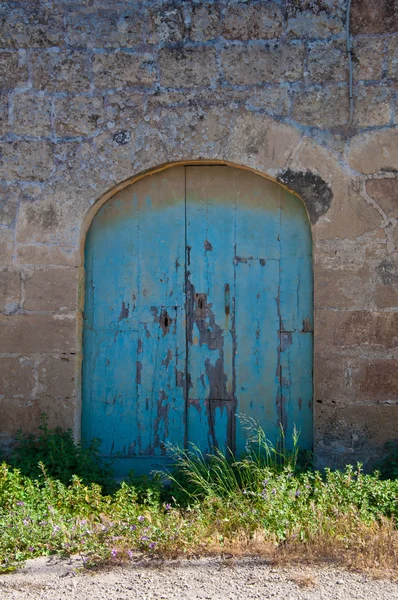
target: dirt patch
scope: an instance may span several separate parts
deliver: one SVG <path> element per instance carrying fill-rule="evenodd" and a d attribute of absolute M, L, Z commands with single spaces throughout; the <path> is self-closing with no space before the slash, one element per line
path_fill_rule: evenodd
<path fill-rule="evenodd" d="M 387 580 L 375 580 L 363 574 L 352 573 L 338 569 L 298 565 L 294 568 L 276 567 L 261 559 L 209 558 L 194 560 L 136 562 L 125 566 L 118 566 L 97 572 L 80 572 L 82 565 L 80 559 L 66 560 L 39 558 L 28 562 L 25 568 L 15 573 L 0 576 L 0 598 L 12 600 L 39 599 L 59 600 L 70 597 L 76 600 L 95 600 L 102 598 L 109 600 L 126 600 L 142 598 L 177 600 L 213 599 L 222 600 L 285 598 L 305 600 L 354 600 L 358 599 L 391 600 L 398 598 L 398 584 Z"/>

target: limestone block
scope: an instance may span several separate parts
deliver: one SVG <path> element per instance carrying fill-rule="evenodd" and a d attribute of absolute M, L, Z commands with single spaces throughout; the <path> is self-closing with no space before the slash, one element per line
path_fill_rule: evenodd
<path fill-rule="evenodd" d="M 208 47 L 186 47 L 182 48 L 178 46 L 161 50 L 159 54 L 160 84 L 164 86 L 169 87 L 190 87 L 214 85 L 218 79 L 218 70 L 216 62 L 216 53 L 215 49 Z"/>
<path fill-rule="evenodd" d="M 14 94 L 13 103 L 14 108 L 13 112 L 14 116 L 13 133 L 21 135 L 38 136 L 46 136 L 50 133 L 51 125 L 51 99 L 38 94 L 24 93 L 15 95 Z"/>
<path fill-rule="evenodd" d="M 90 90 L 89 67 L 90 58 L 86 52 L 80 51 L 59 51 L 59 49 L 51 49 L 51 50 L 40 52 L 35 52 L 32 54 L 33 84 L 34 88 L 51 92 L 87 92 Z"/>
<path fill-rule="evenodd" d="M 376 296 L 375 300 L 377 308 L 383 309 L 390 308 L 396 308 L 398 305 L 398 253 L 392 253 L 375 265 L 375 269 L 377 277 Z"/>
<path fill-rule="evenodd" d="M 159 44 L 164 45 L 169 43 L 180 42 L 183 40 L 185 31 L 185 23 L 189 4 L 185 2 L 170 3 L 164 2 L 154 2 L 149 4 L 150 31 L 148 39 L 150 44 Z"/>
<path fill-rule="evenodd" d="M 248 97 L 247 92 L 244 94 L 247 99 L 245 105 L 250 110 L 260 110 L 270 114 L 279 115 L 284 115 L 288 114 L 290 104 L 289 91 L 286 87 L 276 86 L 258 89 L 253 94 Z"/>
<path fill-rule="evenodd" d="M 9 266 L 12 262 L 13 251 L 14 243 L 14 231 L 10 229 L 0 228 L 0 266 Z"/>
<path fill-rule="evenodd" d="M 230 83 L 240 85 L 251 85 L 265 82 L 272 83 L 276 83 L 284 81 L 297 81 L 303 78 L 304 47 L 300 45 L 283 45 L 277 46 L 273 44 L 265 46 L 256 44 L 245 47 L 241 46 L 230 46 L 222 51 L 222 63 L 226 80 Z"/>
<path fill-rule="evenodd" d="M 48 265 L 71 266 L 78 266 L 80 263 L 80 254 L 79 249 L 74 246 L 64 246 L 42 245 L 16 244 L 16 263 L 20 265 Z"/>
<path fill-rule="evenodd" d="M 315 323 L 317 330 L 322 333 L 322 337 L 318 336 L 318 347 L 325 348 L 333 346 L 335 347 L 358 348 L 356 347 L 395 349 L 398 343 L 398 312 L 374 312 L 365 310 L 343 311 L 329 310 L 317 310 L 317 317 Z"/>
<path fill-rule="evenodd" d="M 382 79 L 383 59 L 384 39 L 373 38 L 354 38 L 352 45 L 353 67 L 353 73 L 355 81 L 370 80 L 376 81 Z"/>
<path fill-rule="evenodd" d="M 384 402 L 389 401 L 398 401 L 398 360 L 390 359 L 385 359 L 381 360 L 373 359 L 361 364 L 362 367 L 360 375 L 360 391 L 363 397 Z"/>
<path fill-rule="evenodd" d="M 109 93 L 105 95 L 106 115 L 106 125 L 116 132 L 118 128 L 136 127 L 138 122 L 142 121 L 146 96 L 141 93 L 135 93 L 123 91 Z"/>
<path fill-rule="evenodd" d="M 76 320 L 67 316 L 58 316 L 38 314 L 30 314 L 28 315 L 20 315 L 6 316 L 0 315 L 0 346 L 3 352 L 12 353 L 50 353 L 54 352 L 70 353 L 76 351 Z"/>
<path fill-rule="evenodd" d="M 249 3 L 243 2 L 229 3 L 226 8 L 223 24 L 223 37 L 230 39 L 244 40 L 269 39 L 278 37 L 282 34 L 283 15 L 281 7 L 278 3 L 261 0 L 259 3 Z"/>
<path fill-rule="evenodd" d="M 395 38 L 390 38 L 389 42 L 388 51 L 388 73 L 389 77 L 395 80 L 398 80 L 398 37 L 393 37 Z M 397 28 L 398 31 L 398 25 Z M 398 22 L 398 17 L 397 20 Z"/>
<path fill-rule="evenodd" d="M 210 2 L 201 2 L 197 5 L 192 5 L 191 11 L 191 22 L 189 32 L 190 39 L 194 41 L 206 41 L 214 39 L 220 34 L 221 28 L 220 10 L 218 6 Z"/>
<path fill-rule="evenodd" d="M 0 357 L 0 398 L 23 398 L 29 397 L 35 385 L 34 371 L 34 363 L 31 357 L 22 356 L 20 357 Z M 4 425 L 5 421 L 0 422 Z"/>
<path fill-rule="evenodd" d="M 62 137 L 73 136 L 89 135 L 106 126 L 104 102 L 103 97 L 86 98 L 88 97 L 75 97 L 73 98 L 63 98 L 55 101 L 55 128 L 57 135 Z"/>
<path fill-rule="evenodd" d="M 24 86 L 26 86 L 28 82 L 28 72 L 26 62 L 26 55 L 25 51 L 21 51 L 17 52 L 13 51 L 6 52 L 4 51 L 0 51 L 0 78 L 2 90 L 7 90 Z"/>
<path fill-rule="evenodd" d="M 297 13 L 295 17 L 288 18 L 287 27 L 287 33 L 289 38 L 319 39 L 326 38 L 342 33 L 344 28 L 344 23 L 342 19 L 332 13 L 328 14 L 325 10 L 318 14 L 308 11 L 304 11 L 300 13 Z"/>
<path fill-rule="evenodd" d="M 371 205 L 353 188 L 352 175 L 349 170 L 343 169 L 341 165 L 333 153 L 325 148 L 318 145 L 310 138 L 304 138 L 290 163 L 290 169 L 294 172 L 307 172 L 309 164 L 312 173 L 317 174 L 327 185 L 332 193 L 331 201 L 328 209 L 317 222 L 313 230 L 314 239 L 318 242 L 325 239 L 354 239 L 367 232 L 373 231 L 381 225 L 381 217 L 377 210 Z M 304 199 L 306 203 L 311 202 L 316 208 L 319 201 L 319 192 Z M 280 176 L 283 178 L 283 172 Z"/>
<path fill-rule="evenodd" d="M 4 181 L 0 183 L 0 226 L 9 226 L 13 224 L 16 218 L 19 200 L 22 193 L 22 190 L 17 186 L 13 186 Z"/>
<path fill-rule="evenodd" d="M 369 196 L 377 202 L 388 216 L 398 219 L 398 178 L 393 178 L 369 179 L 366 183 L 366 190 Z"/>
<path fill-rule="evenodd" d="M 333 81 L 346 81 L 348 76 L 348 66 L 346 49 L 344 41 L 337 41 L 320 44 L 318 43 L 310 46 L 308 57 L 308 70 L 312 81 L 318 83 Z"/>
<path fill-rule="evenodd" d="M 354 107 L 353 124 L 361 127 L 378 126 L 388 125 L 391 120 L 391 103 L 393 91 L 389 86 L 380 86 L 356 85 L 354 93 Z"/>
<path fill-rule="evenodd" d="M 294 120 L 302 124 L 323 129 L 341 129 L 348 123 L 349 115 L 349 103 L 348 88 L 344 87 L 322 87 L 318 86 L 302 91 L 297 91 L 293 97 L 293 108 L 292 115 Z"/>
<path fill-rule="evenodd" d="M 7 314 L 11 313 L 19 307 L 21 298 L 21 278 L 19 272 L 6 270 L 4 271 L 0 271 L 0 312 Z"/>
<path fill-rule="evenodd" d="M 0 29 L 0 47 L 5 48 L 40 48 L 51 47 L 62 45 L 63 39 L 63 12 L 61 4 L 58 0 L 49 0 L 44 3 L 32 2 L 28 2 L 18 3 L 5 1 L 0 4 L 0 18 L 2 25 Z"/>
<path fill-rule="evenodd" d="M 316 404 L 316 424 L 315 453 L 318 468 L 332 464 L 337 468 L 343 468 L 348 464 L 358 461 L 362 462 L 365 469 L 371 469 L 375 464 L 385 453 L 384 446 L 387 441 L 398 438 L 398 405 L 394 404 L 388 405 L 367 405 L 362 403 L 335 407 Z"/>
<path fill-rule="evenodd" d="M 105 10 L 97 6 L 76 5 L 68 9 L 65 16 L 66 28 L 66 39 L 71 46 L 94 48 L 126 48 L 142 43 L 145 32 L 145 20 L 138 7 L 138 2 L 133 2 L 113 8 L 110 2 Z"/>
<path fill-rule="evenodd" d="M 75 268 L 49 268 L 45 269 L 34 269 L 31 275 L 25 280 L 25 296 L 24 309 L 30 311 L 42 311 L 46 310 L 57 311 L 63 311 L 76 310 L 77 306 L 77 284 L 78 270 Z"/>
<path fill-rule="evenodd" d="M 348 265 L 344 268 L 332 269 L 327 267 L 323 264 L 316 263 L 314 266 L 314 302 L 316 308 L 354 308 L 359 309 L 364 306 L 368 306 L 372 299 L 372 289 L 369 270 L 369 266 L 365 264 L 359 266 L 353 265 Z"/>
<path fill-rule="evenodd" d="M 8 95 L 1 93 L 0 96 L 0 135 L 4 135 L 8 132 L 10 128 L 8 122 L 8 116 L 9 104 Z"/>
<path fill-rule="evenodd" d="M 368 174 L 375 173 L 381 170 L 390 170 L 394 171 L 398 169 L 398 130 L 391 129 L 387 130 L 366 133 L 355 136 L 351 141 L 348 159 L 350 167 L 362 173 Z"/>
<path fill-rule="evenodd" d="M 40 417 L 43 412 L 48 416 L 48 424 L 50 428 L 59 427 L 65 429 L 73 427 L 76 415 L 76 403 L 74 399 L 55 399 L 51 397 L 42 397 L 31 399 L 0 399 L 0 422 L 5 425 L 2 428 L 2 433 L 12 436 L 19 430 L 32 433 L 37 432 L 37 429 L 41 422 Z"/>
<path fill-rule="evenodd" d="M 40 396 L 50 396 L 56 398 L 69 398 L 73 397 L 75 390 L 76 365 L 74 356 L 64 355 L 60 357 L 47 357 L 44 361 L 40 363 L 38 371 L 40 390 Z"/>
<path fill-rule="evenodd" d="M 351 30 L 353 34 L 373 34 L 396 33 L 398 30 L 398 5 L 397 0 L 353 0 L 351 6 Z"/>
<path fill-rule="evenodd" d="M 11 141 L 1 143 L 1 152 L 0 165 L 5 179 L 13 180 L 15 179 L 28 181 L 45 181 L 51 174 L 53 167 L 54 160 L 53 151 L 53 144 L 45 141 Z"/>
<path fill-rule="evenodd" d="M 138 85 L 151 86 L 156 80 L 156 72 L 154 66 L 154 59 L 153 55 L 146 53 L 133 53 L 120 52 L 112 54 L 95 54 L 93 66 L 94 80 L 94 84 L 97 89 L 119 89 Z"/>

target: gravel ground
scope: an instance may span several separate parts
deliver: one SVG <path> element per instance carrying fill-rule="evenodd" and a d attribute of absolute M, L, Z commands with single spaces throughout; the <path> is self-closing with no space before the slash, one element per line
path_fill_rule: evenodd
<path fill-rule="evenodd" d="M 398 584 L 385 580 L 375 580 L 365 575 L 328 568 L 309 567 L 289 568 L 275 568 L 258 559 L 209 559 L 170 561 L 146 564 L 133 564 L 101 571 L 79 573 L 79 559 L 71 561 L 43 558 L 28 561 L 25 568 L 11 574 L 0 576 L 0 600 L 41 599 L 61 600 L 72 598 L 76 600 L 163 600 L 235 600 L 264 599 L 302 600 L 306 599 L 321 600 L 347 600 L 366 599 L 389 600 L 398 599 Z"/>

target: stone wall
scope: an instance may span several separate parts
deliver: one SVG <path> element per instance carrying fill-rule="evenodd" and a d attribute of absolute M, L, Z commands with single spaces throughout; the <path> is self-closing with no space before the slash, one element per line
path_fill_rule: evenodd
<path fill-rule="evenodd" d="M 351 14 L 355 111 L 349 130 L 348 72 L 344 31 L 346 0 L 204 1 L 118 1 L 20 0 L 1 4 L 0 49 L 0 166 L 0 427 L 5 441 L 19 428 L 32 431 L 42 410 L 48 413 L 51 425 L 73 426 L 78 436 L 80 413 L 80 339 L 78 292 L 83 273 L 81 256 L 85 232 L 100 200 L 140 173 L 168 163 L 195 160 L 217 160 L 248 167 L 279 181 L 300 195 L 306 204 L 313 228 L 315 285 L 315 451 L 318 464 L 340 465 L 359 459 L 369 464 L 380 456 L 385 440 L 398 438 L 398 142 L 397 84 L 398 74 L 398 0 L 353 0 Z"/>

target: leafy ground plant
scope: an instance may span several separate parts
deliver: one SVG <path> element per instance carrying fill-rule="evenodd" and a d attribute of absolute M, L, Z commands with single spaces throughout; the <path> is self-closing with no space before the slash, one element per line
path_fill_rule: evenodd
<path fill-rule="evenodd" d="M 281 442 L 273 446 L 261 431 L 248 432 L 247 453 L 239 460 L 216 451 L 212 456 L 204 456 L 196 449 L 177 451 L 175 470 L 168 474 L 169 487 L 163 486 L 159 475 L 155 480 L 131 478 L 107 494 L 98 483 L 92 483 L 75 474 L 63 482 L 49 471 L 44 463 L 38 465 L 39 475 L 27 476 L 19 469 L 4 463 L 0 468 L 0 565 L 7 570 L 30 557 L 46 554 L 70 555 L 81 554 L 87 566 L 132 559 L 139 555 L 190 556 L 208 553 L 262 554 L 274 560 L 329 560 L 370 569 L 394 570 L 398 565 L 398 535 L 396 524 L 398 513 L 398 480 L 380 480 L 378 474 L 364 474 L 359 466 L 349 466 L 343 471 L 304 471 L 298 468 L 298 445 L 296 439 L 289 453 Z"/>

